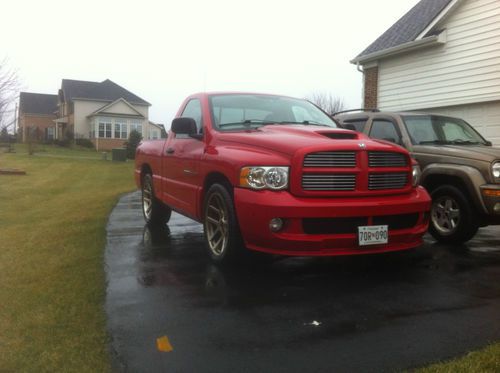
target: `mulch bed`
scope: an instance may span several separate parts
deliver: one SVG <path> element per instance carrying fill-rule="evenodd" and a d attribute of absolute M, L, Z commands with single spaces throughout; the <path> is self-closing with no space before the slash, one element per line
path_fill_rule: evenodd
<path fill-rule="evenodd" d="M 0 169 L 0 175 L 26 175 L 26 172 L 22 170 L 18 169 L 6 168 L 2 169 Z"/>

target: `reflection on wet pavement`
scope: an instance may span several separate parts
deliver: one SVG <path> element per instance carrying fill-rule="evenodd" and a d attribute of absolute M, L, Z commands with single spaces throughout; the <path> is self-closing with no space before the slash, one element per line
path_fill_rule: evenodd
<path fill-rule="evenodd" d="M 500 339 L 500 227 L 483 228 L 475 239 L 462 247 L 447 247 L 436 244 L 429 236 L 424 246 L 414 251 L 385 255 L 325 258 L 289 258 L 269 256 L 257 263 L 225 269 L 212 265 L 205 254 L 201 225 L 174 213 L 171 222 L 160 230 L 144 226 L 138 193 L 124 196 L 111 215 L 107 230 L 106 267 L 108 278 L 106 310 L 117 368 L 126 371 L 209 371 L 217 372 L 252 371 L 382 371 L 407 369 L 461 354 Z M 174 350 L 169 353 L 158 351 L 156 340 L 166 335 Z"/>

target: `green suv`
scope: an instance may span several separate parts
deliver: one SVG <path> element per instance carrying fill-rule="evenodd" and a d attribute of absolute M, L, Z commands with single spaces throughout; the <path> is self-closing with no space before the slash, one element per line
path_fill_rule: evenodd
<path fill-rule="evenodd" d="M 444 116 L 421 113 L 405 113 L 383 112 L 373 110 L 354 113 L 342 112 L 334 114 L 334 117 L 343 127 L 365 133 L 371 137 L 395 143 L 409 150 L 422 168 L 421 183 L 429 192 L 433 199 L 429 231 L 436 240 L 447 243 L 463 243 L 471 239 L 476 233 L 479 227 L 490 225 L 500 225 L 500 148 L 492 146 L 491 142 L 484 139 L 475 129 L 462 119 Z"/>

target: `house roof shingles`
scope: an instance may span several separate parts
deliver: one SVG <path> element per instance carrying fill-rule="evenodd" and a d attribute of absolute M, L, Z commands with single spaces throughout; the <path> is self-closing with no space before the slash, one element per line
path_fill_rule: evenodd
<path fill-rule="evenodd" d="M 58 108 L 58 96 L 51 94 L 45 94 L 25 92 L 20 92 L 20 112 L 28 114 L 54 115 Z"/>
<path fill-rule="evenodd" d="M 426 28 L 444 9 L 452 0 L 421 0 L 408 12 L 384 33 L 355 58 L 356 59 L 370 54 L 400 45 L 415 40 L 417 36 L 423 32 Z"/>
<path fill-rule="evenodd" d="M 131 103 L 146 105 L 150 105 L 151 104 L 136 95 L 108 79 L 101 82 L 97 82 L 63 79 L 61 88 L 63 92 L 65 100 L 69 101 L 75 99 L 91 99 L 107 101 L 114 101 L 120 98 L 122 98 Z"/>

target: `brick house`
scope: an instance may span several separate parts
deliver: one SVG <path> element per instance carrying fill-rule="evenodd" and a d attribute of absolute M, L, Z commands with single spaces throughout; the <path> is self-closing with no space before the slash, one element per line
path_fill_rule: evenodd
<path fill-rule="evenodd" d="M 500 145 L 500 27 L 500 0 L 421 0 L 411 10 L 351 61 L 364 75 L 363 89 L 364 107 L 395 111 L 424 111 L 464 118 L 496 145 Z"/>
<path fill-rule="evenodd" d="M 58 95 L 35 93 L 21 92 L 19 106 L 19 126 L 23 142 L 27 141 L 29 137 L 38 141 L 49 141 L 55 139 L 55 130 L 54 121 L 57 117 L 58 107 Z"/>
<path fill-rule="evenodd" d="M 55 116 L 51 117 L 52 123 L 50 133 L 54 135 L 47 139 L 62 139 L 66 137 L 78 139 L 90 139 L 95 146 L 97 150 L 109 150 L 113 148 L 122 147 L 127 140 L 131 131 L 135 130 L 141 133 L 144 139 L 161 137 L 161 127 L 148 120 L 150 103 L 108 79 L 101 82 L 97 82 L 63 79 L 56 100 Z M 33 95 L 24 92 L 21 94 Z M 44 110 L 49 111 L 48 106 Z"/>

